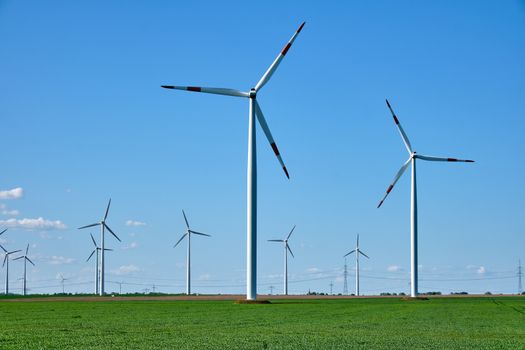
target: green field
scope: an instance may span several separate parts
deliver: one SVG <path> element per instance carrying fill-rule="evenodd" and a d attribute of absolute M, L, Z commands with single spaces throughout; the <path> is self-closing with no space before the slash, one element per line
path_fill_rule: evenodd
<path fill-rule="evenodd" d="M 424 301 L 404 301 L 397 299 L 286 300 L 274 300 L 272 304 L 254 305 L 238 305 L 230 301 L 179 301 L 17 302 L 0 302 L 0 349 L 86 349 L 90 348 L 113 349 L 365 349 L 525 349 L 525 297 L 495 297 L 491 298 L 437 298 Z"/>

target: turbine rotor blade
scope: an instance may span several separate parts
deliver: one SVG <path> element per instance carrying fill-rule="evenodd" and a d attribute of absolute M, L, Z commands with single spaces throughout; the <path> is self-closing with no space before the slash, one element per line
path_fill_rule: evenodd
<path fill-rule="evenodd" d="M 346 254 L 343 256 L 345 257 L 355 252 L 356 250 L 355 249 Z"/>
<path fill-rule="evenodd" d="M 18 260 L 23 258 L 26 256 L 22 256 L 18 257 L 13 259 L 14 260 Z"/>
<path fill-rule="evenodd" d="M 7 231 L 9 229 L 7 228 L 6 228 L 0 232 L 0 236 L 1 235 Z"/>
<path fill-rule="evenodd" d="M 366 255 L 366 254 L 359 250 L 359 253 L 366 257 L 366 258 L 370 259 L 369 256 Z"/>
<path fill-rule="evenodd" d="M 293 43 L 305 24 L 305 22 L 303 22 L 293 35 L 291 38 L 276 58 L 262 77 L 255 87 L 255 91 L 260 90 L 270 79 L 276 70 Z"/>
<path fill-rule="evenodd" d="M 96 250 L 97 249 L 93 250 L 89 256 L 86 261 L 87 263 L 89 261 L 96 251 Z"/>
<path fill-rule="evenodd" d="M 189 230 L 190 228 L 190 227 L 185 213 L 183 209 L 182 211 L 186 225 Z"/>
<path fill-rule="evenodd" d="M 256 113 L 257 118 L 270 144 L 278 160 L 284 171 L 287 178 L 289 179 L 289 174 L 281 156 L 276 144 L 271 133 L 257 100 L 254 100 L 254 102 Z"/>
<path fill-rule="evenodd" d="M 294 255 L 289 245 L 286 243 L 286 247 L 294 259 Z"/>
<path fill-rule="evenodd" d="M 107 218 L 109 211 L 111 203 L 111 199 L 110 197 L 105 213 L 103 221 L 104 219 L 104 222 Z"/>
<path fill-rule="evenodd" d="M 204 236 L 211 237 L 211 235 L 195 231 L 191 230 L 189 231 L 193 234 L 201 235 Z"/>
<path fill-rule="evenodd" d="M 381 206 L 386 198 L 393 188 L 399 179 L 403 174 L 406 170 L 409 164 L 410 164 L 411 158 L 409 158 L 403 165 L 398 172 L 395 177 L 393 181 L 386 191 L 386 193 L 379 203 L 377 207 L 377 208 L 381 207 Z"/>
<path fill-rule="evenodd" d="M 167 89 L 185 90 L 186 91 L 206 93 L 223 95 L 239 97 L 249 97 L 249 93 L 233 89 L 223 88 L 196 87 L 192 86 L 179 86 L 163 85 L 160 87 Z"/>
<path fill-rule="evenodd" d="M 25 257 L 27 260 L 28 261 L 34 266 L 36 265 L 27 257 Z"/>
<path fill-rule="evenodd" d="M 465 162 L 472 163 L 475 161 L 471 160 L 468 160 L 453 158 L 436 157 L 432 156 L 428 156 L 416 154 L 415 157 L 415 158 L 429 161 L 433 161 L 450 162 Z"/>
<path fill-rule="evenodd" d="M 26 250 L 26 254 L 25 254 L 27 257 L 29 246 L 29 244 L 27 244 Z"/>
<path fill-rule="evenodd" d="M 286 242 L 283 240 L 275 239 L 273 240 L 268 240 L 268 242 Z"/>
<path fill-rule="evenodd" d="M 98 248 L 98 246 L 92 234 L 90 233 L 91 238 L 93 243 L 96 248 Z"/>
<path fill-rule="evenodd" d="M 8 254 L 5 254 L 2 266 L 3 268 L 7 260 L 8 256 Z"/>
<path fill-rule="evenodd" d="M 413 153 L 411 145 L 409 140 L 399 121 L 388 100 L 386 100 L 387 105 L 389 109 L 390 110 L 396 125 L 399 131 L 409 154 Z"/>
<path fill-rule="evenodd" d="M 19 252 L 23 251 L 21 250 L 14 250 L 16 251 L 7 252 L 5 252 L 9 255 Z"/>
<path fill-rule="evenodd" d="M 1 244 L 0 247 L 5 253 L 9 253 L 8 252 Z"/>
<path fill-rule="evenodd" d="M 100 223 L 96 223 L 92 224 L 80 227 L 77 229 L 82 229 L 96 226 L 100 225 Z"/>
<path fill-rule="evenodd" d="M 173 247 L 174 248 L 186 237 L 187 233 L 185 233 L 177 242 Z"/>
<path fill-rule="evenodd" d="M 296 226 L 295 224 L 292 229 L 288 235 L 286 239 L 286 241 L 289 239 L 293 232 Z"/>
<path fill-rule="evenodd" d="M 104 222 L 103 224 L 114 237 L 120 242 L 121 242 L 120 238 L 114 233 L 108 225 Z"/>

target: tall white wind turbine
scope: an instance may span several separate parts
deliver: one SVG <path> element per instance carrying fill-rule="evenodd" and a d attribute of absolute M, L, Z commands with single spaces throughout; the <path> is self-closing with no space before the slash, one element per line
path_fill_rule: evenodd
<path fill-rule="evenodd" d="M 255 118 L 257 118 L 265 134 L 288 179 L 290 177 L 271 133 L 256 97 L 259 91 L 270 79 L 302 29 L 305 23 L 303 22 L 256 85 L 248 92 L 225 88 L 213 88 L 189 86 L 174 86 L 162 85 L 163 88 L 231 96 L 249 98 L 249 119 L 248 142 L 247 183 L 247 289 L 246 296 L 248 300 L 255 300 L 257 293 L 256 283 L 257 259 L 257 180 L 256 153 L 256 141 Z"/>
<path fill-rule="evenodd" d="M 295 256 L 294 255 L 288 243 L 288 241 L 294 230 L 296 226 L 294 225 L 292 229 L 285 239 L 279 240 L 280 239 L 270 240 L 267 241 L 271 242 L 279 242 L 283 243 L 284 249 L 284 295 L 288 295 L 288 272 L 287 255 L 289 251 L 293 258 Z"/>
<path fill-rule="evenodd" d="M 91 238 L 95 248 L 91 253 L 87 259 L 86 262 L 88 262 L 94 254 L 96 254 L 96 258 L 95 281 L 95 294 L 99 294 L 99 282 L 100 276 L 99 261 L 99 257 L 101 248 L 99 247 L 98 246 L 92 234 L 90 233 Z M 103 249 L 106 251 L 113 251 L 113 249 L 105 248 Z"/>
<path fill-rule="evenodd" d="M 13 260 L 25 259 L 24 260 L 24 266 L 23 285 L 23 294 L 25 297 L 27 290 L 27 275 L 26 270 L 27 261 L 29 261 L 34 267 L 35 265 L 28 257 L 28 255 L 29 243 L 26 248 L 26 250 L 25 254 L 21 256 L 14 259 Z"/>
<path fill-rule="evenodd" d="M 107 219 L 111 202 L 110 198 L 103 218 L 100 222 L 80 227 L 77 229 L 82 229 L 101 225 L 101 244 L 100 257 L 101 255 L 100 264 L 100 279 L 99 295 L 104 295 L 105 291 L 104 287 L 105 285 L 105 260 L 104 258 L 106 249 L 105 248 L 105 242 L 104 238 L 105 230 L 106 228 L 120 243 L 121 240 L 106 223 L 106 219 Z"/>
<path fill-rule="evenodd" d="M 174 246 L 174 248 L 186 237 L 188 238 L 187 251 L 187 263 L 186 268 L 187 266 L 186 277 L 186 294 L 189 295 L 191 294 L 191 235 L 194 234 L 204 236 L 211 237 L 211 235 L 191 230 L 186 216 L 184 210 L 182 210 L 187 229 L 183 235 L 177 242 Z"/>
<path fill-rule="evenodd" d="M 5 287 L 5 295 L 9 295 L 9 257 L 10 255 L 21 251 L 22 250 L 8 251 L 4 248 L 4 247 L 0 245 L 0 247 L 4 252 L 4 258 L 2 267 L 6 267 Z"/>
<path fill-rule="evenodd" d="M 417 198 L 416 175 L 416 159 L 429 161 L 448 162 L 464 162 L 471 163 L 475 161 L 471 160 L 468 160 L 420 155 L 413 151 L 412 147 L 406 134 L 401 126 L 397 117 L 387 99 L 386 101 L 387 105 L 392 115 L 399 132 L 409 154 L 409 158 L 402 166 L 394 178 L 386 193 L 379 203 L 378 208 L 382 205 L 384 201 L 393 188 L 396 183 L 406 170 L 410 164 L 412 165 L 411 180 L 411 285 L 411 297 L 417 297 L 418 291 L 418 273 L 417 269 L 418 265 L 417 238 L 418 233 L 417 212 Z"/>
<path fill-rule="evenodd" d="M 360 250 L 359 245 L 359 235 L 357 235 L 357 237 L 356 248 L 343 256 L 346 257 L 351 254 L 354 253 L 356 254 L 356 284 L 355 291 L 356 289 L 355 295 L 358 296 L 360 295 L 359 268 L 359 256 L 360 254 L 364 256 L 369 259 L 369 258 L 365 253 Z"/>

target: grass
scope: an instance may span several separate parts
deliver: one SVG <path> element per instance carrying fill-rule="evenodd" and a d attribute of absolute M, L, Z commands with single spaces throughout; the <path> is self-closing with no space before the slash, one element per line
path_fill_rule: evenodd
<path fill-rule="evenodd" d="M 525 297 L 494 297 L 490 298 L 432 298 L 427 301 L 404 301 L 397 299 L 292 300 L 276 300 L 264 305 L 238 305 L 230 301 L 126 301 L 92 302 L 65 301 L 61 302 L 0 302 L 0 349 L 235 349 L 487 349 L 525 349 Z"/>

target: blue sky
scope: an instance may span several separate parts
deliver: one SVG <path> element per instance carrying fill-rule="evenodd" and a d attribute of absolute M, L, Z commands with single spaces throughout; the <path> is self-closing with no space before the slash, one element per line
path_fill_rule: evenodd
<path fill-rule="evenodd" d="M 194 229 L 212 234 L 213 238 L 196 237 L 192 246 L 194 287 L 195 292 L 245 293 L 245 205 L 248 105 L 247 100 L 161 89 L 162 84 L 226 87 L 247 90 L 252 88 L 302 21 L 308 22 L 274 76 L 257 97 L 292 177 L 287 181 L 259 127 L 258 134 L 259 196 L 259 293 L 282 291 L 282 248 L 265 240 L 283 237 L 294 224 L 298 226 L 290 242 L 296 257 L 290 261 L 290 293 L 302 293 L 309 290 L 327 291 L 332 280 L 335 292 L 342 291 L 343 255 L 354 247 L 356 233 L 361 234 L 361 247 L 372 259 L 362 262 L 361 290 L 364 294 L 409 291 L 409 175 L 403 177 L 380 210 L 376 206 L 407 154 L 383 99 L 390 100 L 415 149 L 424 154 L 476 159 L 474 164 L 419 163 L 418 171 L 421 291 L 516 292 L 518 259 L 525 261 L 523 204 L 524 153 L 525 41 L 525 5 L 524 1 L 358 2 L 279 2 L 251 3 L 187 2 L 61 1 L 47 2 L 1 1 L 0 6 L 0 112 L 2 116 L 3 165 L 0 179 L 1 227 L 11 227 L 0 243 L 13 250 L 31 244 L 30 255 L 38 266 L 30 270 L 28 285 L 32 292 L 60 291 L 58 274 L 66 276 L 66 291 L 91 291 L 95 264 L 84 262 L 91 251 L 90 233 L 75 228 L 101 219 L 109 196 L 114 200 L 108 222 L 124 241 L 120 243 L 108 236 L 107 245 L 116 250 L 107 257 L 108 290 L 119 290 L 116 281 L 124 282 L 123 291 L 140 291 L 155 284 L 158 291 L 180 292 L 184 291 L 185 247 L 171 248 L 185 229 L 181 211 L 184 207 Z M 12 289 L 20 288 L 21 264 L 11 264 Z M 349 260 L 349 290 L 353 290 L 353 260 Z"/>

